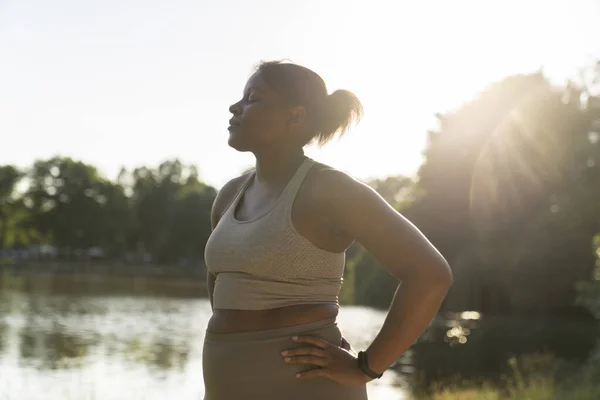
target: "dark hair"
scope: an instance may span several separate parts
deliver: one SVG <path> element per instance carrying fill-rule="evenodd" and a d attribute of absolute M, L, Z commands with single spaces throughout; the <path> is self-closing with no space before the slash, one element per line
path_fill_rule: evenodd
<path fill-rule="evenodd" d="M 308 120 L 312 123 L 314 128 L 312 134 L 304 144 L 316 140 L 319 145 L 324 145 L 332 139 L 338 132 L 340 137 L 344 135 L 353 122 L 358 122 L 362 116 L 363 109 L 359 100 L 352 92 L 345 90 L 337 90 L 328 95 L 327 89 L 324 81 L 318 74 L 307 68 L 293 63 L 284 63 L 280 61 L 260 62 L 256 69 L 266 82 L 281 94 L 286 102 L 291 106 L 306 106 Z"/>

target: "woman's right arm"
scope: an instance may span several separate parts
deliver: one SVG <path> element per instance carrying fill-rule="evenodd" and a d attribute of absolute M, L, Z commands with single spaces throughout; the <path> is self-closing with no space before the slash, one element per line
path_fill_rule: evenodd
<path fill-rule="evenodd" d="M 245 181 L 248 177 L 249 173 L 233 179 L 224 185 L 215 198 L 211 211 L 211 230 L 215 229 L 220 219 L 231 203 Z M 211 307 L 214 311 L 213 299 L 213 295 L 216 278 L 207 268 L 207 287 L 208 295 Z"/>

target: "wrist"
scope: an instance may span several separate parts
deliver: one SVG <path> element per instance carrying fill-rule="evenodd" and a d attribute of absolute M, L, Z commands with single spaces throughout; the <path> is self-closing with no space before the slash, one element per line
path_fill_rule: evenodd
<path fill-rule="evenodd" d="M 369 364 L 368 354 L 364 351 L 359 351 L 357 359 L 357 365 L 360 370 L 367 376 L 372 379 L 380 379 L 384 372 L 377 372 L 372 369 Z"/>
<path fill-rule="evenodd" d="M 364 350 L 368 355 L 368 363 L 370 368 L 377 373 L 383 373 L 389 368 L 392 363 L 389 359 L 389 354 L 387 354 L 385 350 L 375 347 L 377 346 L 373 344 Z"/>

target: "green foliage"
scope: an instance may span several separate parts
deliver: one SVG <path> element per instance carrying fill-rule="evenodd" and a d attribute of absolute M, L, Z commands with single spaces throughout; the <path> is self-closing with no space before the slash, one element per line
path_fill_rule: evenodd
<path fill-rule="evenodd" d="M 502 398 L 496 389 L 485 386 L 480 388 L 469 388 L 465 389 L 449 388 L 443 389 L 431 396 L 431 400 L 499 400 Z"/>
<path fill-rule="evenodd" d="M 405 176 L 393 176 L 383 179 L 376 179 L 369 182 L 369 185 L 387 202 L 392 206 L 396 208 L 401 209 L 411 202 L 413 200 L 415 192 L 415 183 L 413 179 Z"/>
<path fill-rule="evenodd" d="M 470 400 L 494 400 L 498 399 L 511 400 L 554 400 L 558 399 L 581 400 L 594 400 L 600 398 L 600 385 L 598 380 L 592 380 L 586 375 L 577 369 L 568 371 L 563 378 L 560 373 L 562 366 L 562 361 L 548 354 L 534 354 L 517 359 L 513 358 L 509 362 L 512 371 L 504 386 L 500 387 L 487 383 L 463 382 L 459 381 L 453 385 L 432 385 L 431 394 L 417 396 L 418 399 L 443 400 L 465 399 Z"/>
<path fill-rule="evenodd" d="M 357 253 L 352 260 L 350 268 L 354 271 L 355 303 L 361 305 L 384 309 L 388 308 L 399 283 L 397 279 L 386 270 L 372 254 L 362 247 L 359 247 Z"/>
<path fill-rule="evenodd" d="M 504 312 L 514 310 L 541 312 L 557 312 L 577 306 L 575 284 L 589 277 L 594 267 L 594 256 L 589 250 L 592 236 L 600 230 L 600 142 L 597 130 L 600 122 L 600 99 L 593 97 L 586 87 L 572 83 L 564 87 L 553 87 L 542 74 L 512 76 L 491 85 L 477 97 L 453 111 L 437 115 L 439 127 L 429 133 L 424 162 L 419 171 L 417 180 L 401 177 L 392 177 L 370 183 L 386 200 L 419 227 L 448 260 L 456 278 L 444 306 L 448 310 L 476 310 L 488 312 Z M 372 256 L 364 250 L 349 258 L 348 267 L 354 269 L 356 303 L 388 307 L 395 281 Z"/>
<path fill-rule="evenodd" d="M 600 234 L 594 237 L 593 244 L 593 252 L 596 257 L 594 272 L 591 279 L 583 281 L 577 283 L 578 299 L 579 303 L 586 307 L 596 318 L 600 319 Z M 600 382 L 600 337 L 596 346 L 588 358 L 586 366 L 582 374 L 587 380 L 591 381 Z M 600 389 L 598 392 L 598 398 L 600 398 Z"/>
<path fill-rule="evenodd" d="M 23 205 L 16 195 L 16 187 L 22 176 L 22 172 L 13 166 L 0 166 L 0 249 L 13 243 L 18 239 L 17 235 L 22 228 L 24 216 L 23 215 Z"/>
<path fill-rule="evenodd" d="M 600 234 L 595 236 L 593 243 L 593 251 L 596 257 L 594 273 L 589 280 L 585 280 L 578 282 L 576 286 L 579 295 L 578 299 L 579 303 L 583 305 L 590 310 L 590 312 L 600 319 Z"/>
<path fill-rule="evenodd" d="M 67 258 L 93 247 L 102 248 L 108 257 L 120 257 L 129 252 L 147 252 L 157 262 L 175 262 L 179 261 L 196 262 L 202 259 L 204 246 L 210 233 L 210 210 L 217 191 L 199 181 L 196 167 L 186 166 L 177 160 L 165 162 L 155 169 L 140 167 L 131 172 L 123 169 L 115 183 L 101 176 L 94 167 L 70 158 L 56 157 L 37 161 L 26 174 L 8 165 L 0 168 L 0 247 L 34 244 L 53 244 L 62 251 L 61 257 Z M 17 185 L 22 182 L 28 187 L 23 193 L 17 193 Z"/>
<path fill-rule="evenodd" d="M 33 225 L 43 237 L 51 238 L 51 242 L 60 248 L 71 249 L 85 249 L 96 246 L 106 247 L 116 240 L 112 235 L 118 235 L 123 225 L 115 224 L 126 211 L 127 202 L 122 191 L 112 183 L 98 175 L 97 171 L 94 167 L 66 158 L 55 157 L 49 160 L 36 162 L 29 174 L 29 187 L 24 196 L 25 202 L 30 205 Z"/>
<path fill-rule="evenodd" d="M 163 163 L 155 169 L 137 168 L 126 178 L 127 171 L 123 172 L 121 178 L 132 182 L 132 205 L 134 210 L 135 232 L 134 241 L 137 248 L 150 252 L 159 262 L 172 261 L 182 257 L 196 259 L 202 259 L 204 246 L 210 233 L 210 210 L 216 194 L 216 190 L 199 182 L 196 169 L 182 165 L 178 160 Z"/>
<path fill-rule="evenodd" d="M 491 312 L 502 312 L 514 309 L 548 312 L 561 310 L 575 306 L 574 284 L 590 275 L 594 260 L 589 250 L 592 236 L 600 229 L 600 146 L 590 138 L 600 111 L 583 105 L 579 101 L 581 90 L 572 85 L 566 88 L 553 88 L 541 74 L 512 76 L 490 86 L 478 97 L 455 111 L 438 116 L 440 128 L 431 132 L 417 186 L 420 195 L 402 212 L 421 229 L 448 260 L 454 271 L 455 282 L 445 305 L 450 309 L 473 309 Z"/>

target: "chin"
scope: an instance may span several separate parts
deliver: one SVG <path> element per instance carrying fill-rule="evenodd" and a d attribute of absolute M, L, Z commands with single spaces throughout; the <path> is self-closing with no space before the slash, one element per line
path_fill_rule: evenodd
<path fill-rule="evenodd" d="M 239 152 L 246 152 L 251 151 L 249 147 L 249 146 L 242 141 L 235 137 L 235 135 L 230 135 L 228 142 L 228 145 Z"/>

